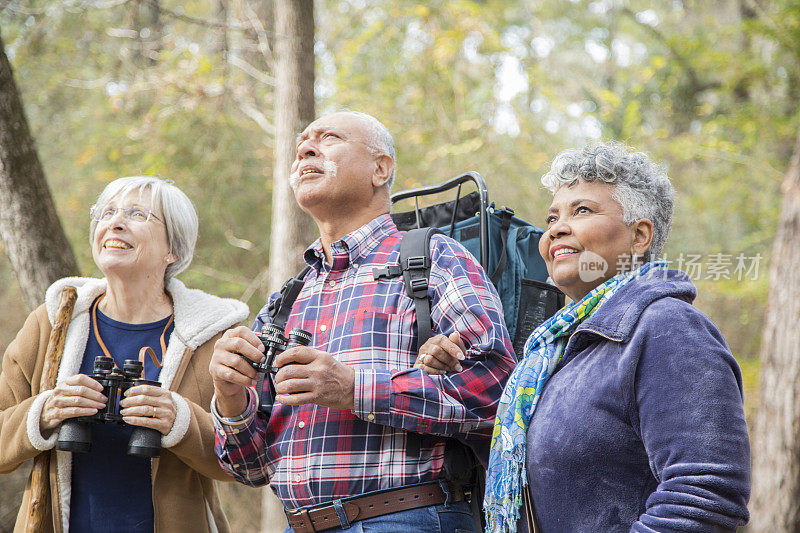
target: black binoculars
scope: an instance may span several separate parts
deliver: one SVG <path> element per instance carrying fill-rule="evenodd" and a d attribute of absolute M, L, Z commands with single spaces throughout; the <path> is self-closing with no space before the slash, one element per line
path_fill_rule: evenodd
<path fill-rule="evenodd" d="M 288 337 L 284 337 L 284 332 L 282 328 L 274 324 L 265 324 L 257 335 L 264 345 L 264 350 L 265 358 L 263 362 L 255 362 L 245 358 L 252 367 L 260 374 L 259 385 L 257 389 L 259 396 L 259 406 L 261 398 L 261 382 L 265 379 L 266 373 L 274 375 L 280 369 L 273 366 L 274 360 L 277 355 L 291 348 L 299 346 L 308 346 L 312 339 L 312 334 L 308 331 L 297 328 L 290 330 Z M 271 378 L 267 380 L 268 382 L 273 399 L 275 395 L 274 383 Z"/>
<path fill-rule="evenodd" d="M 110 423 L 125 424 L 119 412 L 118 400 L 129 388 L 139 385 L 161 386 L 159 382 L 142 378 L 143 363 L 138 360 L 131 359 L 125 360 L 121 372 L 115 365 L 114 358 L 99 356 L 94 359 L 94 372 L 91 377 L 103 386 L 103 395 L 107 397 L 106 406 L 93 416 L 79 417 L 66 420 L 62 423 L 58 435 L 57 450 L 85 453 L 91 450 L 91 423 Z M 157 430 L 140 426 L 132 426 L 133 430 L 128 443 L 127 453 L 134 456 L 145 457 L 158 457 L 161 449 L 161 433 Z"/>

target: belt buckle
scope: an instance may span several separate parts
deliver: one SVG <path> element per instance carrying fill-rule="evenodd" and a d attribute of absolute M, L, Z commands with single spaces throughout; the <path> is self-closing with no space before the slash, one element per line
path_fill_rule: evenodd
<path fill-rule="evenodd" d="M 284 508 L 284 512 L 293 529 L 295 529 L 301 525 L 308 531 L 315 533 L 316 530 L 310 517 L 308 508 L 305 508 L 293 510 Z M 292 519 L 299 519 L 301 523 L 292 524 Z"/>

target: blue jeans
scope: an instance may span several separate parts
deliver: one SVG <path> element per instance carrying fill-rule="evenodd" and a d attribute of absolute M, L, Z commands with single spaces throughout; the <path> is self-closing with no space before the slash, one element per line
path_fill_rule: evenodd
<path fill-rule="evenodd" d="M 399 532 L 408 533 L 416 532 L 433 533 L 476 533 L 472 516 L 468 502 L 461 501 L 454 503 L 424 507 L 393 513 L 354 522 L 347 528 L 341 527 L 324 530 L 324 533 L 395 533 Z M 284 533 L 293 533 L 292 527 L 287 527 Z"/>

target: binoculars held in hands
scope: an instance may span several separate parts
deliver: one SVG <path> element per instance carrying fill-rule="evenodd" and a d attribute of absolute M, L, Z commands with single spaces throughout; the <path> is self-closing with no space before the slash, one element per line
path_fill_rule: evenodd
<path fill-rule="evenodd" d="M 103 387 L 102 393 L 107 397 L 106 406 L 91 416 L 68 419 L 63 422 L 58 434 L 57 449 L 61 450 L 81 453 L 91 451 L 91 423 L 110 423 L 125 424 L 120 414 L 118 401 L 129 388 L 139 385 L 150 385 L 160 387 L 160 383 L 142 378 L 143 362 L 133 359 L 124 360 L 122 372 L 115 365 L 114 358 L 99 356 L 94 359 L 94 372 L 91 377 L 100 383 Z M 157 430 L 140 426 L 132 426 L 133 430 L 128 443 L 127 453 L 134 456 L 145 457 L 159 457 L 161 446 L 161 433 Z"/>
<path fill-rule="evenodd" d="M 284 332 L 282 328 L 274 324 L 265 324 L 257 335 L 264 345 L 264 350 L 265 358 L 263 362 L 255 362 L 245 358 L 248 362 L 260 375 L 259 384 L 257 391 L 259 395 L 259 406 L 260 404 L 262 389 L 261 383 L 265 378 L 268 382 L 273 399 L 275 395 L 275 389 L 272 377 L 268 379 L 265 377 L 267 373 L 273 375 L 278 372 L 279 368 L 273 366 L 275 357 L 282 352 L 294 347 L 301 346 L 308 346 L 312 339 L 312 334 L 306 330 L 295 328 L 289 331 L 288 337 L 284 336 Z"/>

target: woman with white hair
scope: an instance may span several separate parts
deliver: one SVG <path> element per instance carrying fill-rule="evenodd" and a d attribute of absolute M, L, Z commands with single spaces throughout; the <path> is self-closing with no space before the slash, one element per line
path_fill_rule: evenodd
<path fill-rule="evenodd" d="M 674 191 L 664 170 L 644 154 L 630 152 L 624 145 L 611 143 L 559 153 L 542 182 L 555 195 L 546 215 L 547 229 L 538 246 L 552 280 L 572 301 L 532 333 L 500 400 L 492 440 L 484 504 L 490 531 L 515 531 L 522 505 L 542 532 L 683 531 L 733 531 L 748 520 L 747 503 L 750 487 L 749 444 L 744 414 L 741 372 L 722 336 L 708 317 L 691 305 L 697 291 L 687 275 L 658 259 L 670 229 Z"/>
<path fill-rule="evenodd" d="M 91 211 L 90 240 L 93 257 L 104 278 L 64 278 L 48 288 L 44 304 L 30 314 L 21 331 L 5 352 L 0 380 L 0 472 L 8 472 L 41 453 L 52 454 L 47 531 L 228 531 L 228 526 L 218 501 L 214 479 L 230 480 L 218 464 L 214 451 L 214 431 L 209 410 L 213 390 L 208 368 L 215 340 L 226 330 L 246 318 L 249 309 L 242 303 L 190 289 L 173 277 L 189 266 L 197 237 L 198 221 L 192 202 L 176 186 L 157 177 L 119 178 L 106 186 Z M 91 377 L 96 359 L 122 370 L 127 360 L 137 360 L 144 366 L 139 377 L 150 381 L 128 388 L 117 404 L 123 424 L 86 422 L 118 400 L 103 395 L 104 387 Z M 74 287 L 77 293 L 54 390 L 39 391 L 46 350 L 63 288 Z M 136 456 L 128 445 L 133 430 L 148 427 L 161 449 L 158 459 Z M 89 429 L 89 443 L 70 442 L 59 429 L 79 422 Z M 14 531 L 23 530 L 31 497 L 30 480 Z"/>

